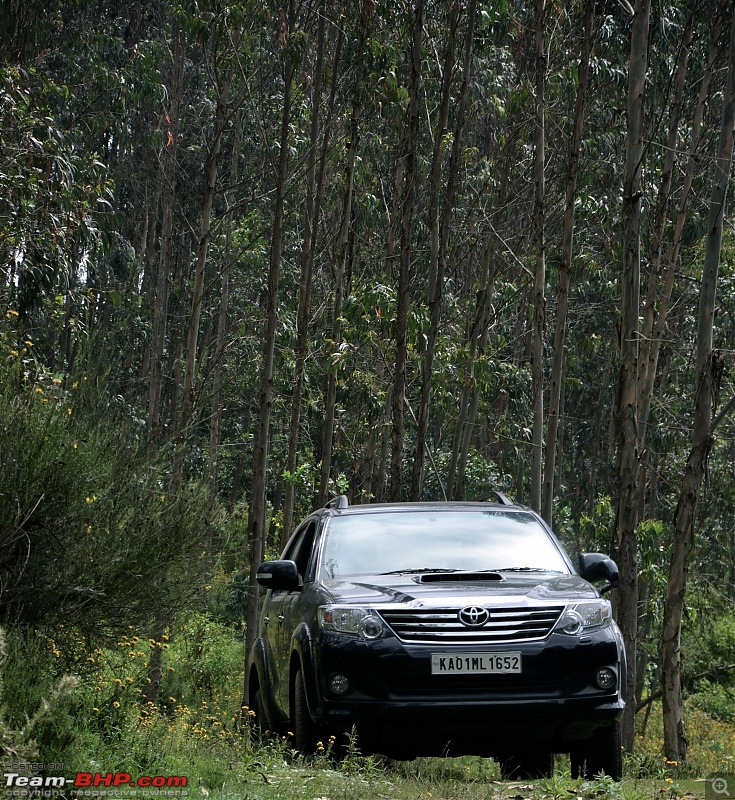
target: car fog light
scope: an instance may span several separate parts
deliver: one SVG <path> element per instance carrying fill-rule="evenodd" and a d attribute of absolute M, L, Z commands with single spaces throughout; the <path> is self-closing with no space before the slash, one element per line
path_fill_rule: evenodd
<path fill-rule="evenodd" d="M 614 687 L 617 679 L 615 673 L 612 669 L 604 667 L 598 670 L 595 677 L 596 682 L 599 688 L 604 690 L 608 690 Z"/>
<path fill-rule="evenodd" d="M 343 695 L 349 690 L 349 680 L 345 675 L 339 674 L 331 676 L 330 683 L 330 688 L 334 695 Z"/>

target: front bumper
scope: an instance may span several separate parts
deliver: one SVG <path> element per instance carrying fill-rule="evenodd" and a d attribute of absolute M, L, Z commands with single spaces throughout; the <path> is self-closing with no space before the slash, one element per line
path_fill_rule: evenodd
<path fill-rule="evenodd" d="M 384 752 L 409 750 L 411 755 L 466 754 L 491 755 L 529 745 L 565 753 L 576 742 L 589 738 L 598 727 L 615 723 L 624 708 L 625 662 L 619 632 L 611 627 L 580 638 L 553 633 L 542 641 L 498 645 L 446 646 L 402 643 L 393 636 L 367 642 L 343 635 L 320 631 L 314 639 L 314 671 L 310 707 L 316 722 L 328 734 L 348 730 L 354 725 L 359 730 L 361 747 Z M 431 654 L 504 652 L 521 651 L 522 674 L 456 675 L 431 675 Z M 610 690 L 601 690 L 595 683 L 595 672 L 605 666 L 617 674 L 617 685 Z M 349 690 L 338 697 L 329 687 L 334 675 L 345 675 L 349 682 Z"/>

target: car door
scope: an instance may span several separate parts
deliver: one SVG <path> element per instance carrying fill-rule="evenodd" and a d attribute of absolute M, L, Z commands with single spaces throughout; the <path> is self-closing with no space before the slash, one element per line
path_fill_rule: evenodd
<path fill-rule="evenodd" d="M 279 715 L 288 716 L 288 695 L 289 667 L 287 654 L 287 643 L 290 639 L 284 632 L 285 610 L 290 592 L 279 589 L 270 589 L 266 595 L 261 620 L 261 634 L 265 651 L 266 670 L 271 691 L 271 700 L 277 708 Z M 293 534 L 281 556 L 280 560 L 295 560 L 300 550 L 305 529 L 303 525 Z"/>
<path fill-rule="evenodd" d="M 311 562 L 318 522 L 314 519 L 307 519 L 299 528 L 286 557 L 296 563 L 302 585 L 296 590 L 289 592 L 283 592 L 277 616 L 279 628 L 278 637 L 280 679 L 277 686 L 278 703 L 282 710 L 287 713 L 289 705 L 289 671 L 292 649 L 293 634 L 302 617 L 301 600 L 304 577 Z"/>

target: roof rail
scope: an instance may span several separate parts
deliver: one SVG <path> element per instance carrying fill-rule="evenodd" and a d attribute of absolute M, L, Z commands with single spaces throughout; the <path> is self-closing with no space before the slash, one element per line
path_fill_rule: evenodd
<path fill-rule="evenodd" d="M 333 498 L 326 503 L 324 507 L 327 508 L 344 509 L 349 507 L 349 501 L 346 495 L 342 494 Z"/>
<path fill-rule="evenodd" d="M 503 505 L 509 506 L 514 505 L 513 501 L 506 495 L 502 492 L 494 490 L 489 493 L 491 494 L 479 498 L 479 502 L 493 501 L 498 502 Z"/>

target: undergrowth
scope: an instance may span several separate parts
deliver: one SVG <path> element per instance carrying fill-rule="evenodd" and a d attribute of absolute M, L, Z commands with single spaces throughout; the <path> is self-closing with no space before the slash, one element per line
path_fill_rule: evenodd
<path fill-rule="evenodd" d="M 446 800 L 507 800 L 511 798 L 633 800 L 656 797 L 665 800 L 692 795 L 691 777 L 733 773 L 735 728 L 709 717 L 692 703 L 686 708 L 691 757 L 685 766 L 666 761 L 661 753 L 660 711 L 653 709 L 636 752 L 625 759 L 626 780 L 618 784 L 603 776 L 594 781 L 571 780 L 568 757 L 556 756 L 556 774 L 540 781 L 508 783 L 501 780 L 498 765 L 489 758 L 431 759 L 394 763 L 362 754 L 354 731 L 339 758 L 335 758 L 333 737 L 321 743 L 315 756 L 307 760 L 294 750 L 290 736 L 270 736 L 257 744 L 249 728 L 248 708 L 242 709 L 243 645 L 241 628 L 199 613 L 154 639 L 132 628 L 103 647 L 92 647 L 71 630 L 42 633 L 9 629 L 0 733 L 6 768 L 20 759 L 63 766 L 65 776 L 81 772 L 125 772 L 134 775 L 187 776 L 189 797 L 235 800 L 298 800 L 382 798 Z M 152 654 L 162 655 L 162 675 L 157 700 L 147 699 Z M 74 673 L 61 692 L 58 679 Z M 27 665 L 34 664 L 32 680 Z"/>

